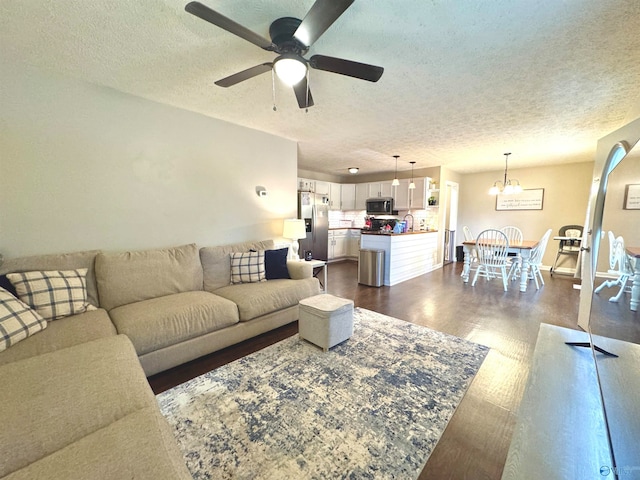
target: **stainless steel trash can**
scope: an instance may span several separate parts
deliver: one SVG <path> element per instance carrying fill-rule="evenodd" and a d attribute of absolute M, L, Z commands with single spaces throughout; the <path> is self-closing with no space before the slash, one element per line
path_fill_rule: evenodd
<path fill-rule="evenodd" d="M 358 283 L 370 286 L 381 287 L 384 283 L 384 250 L 379 250 L 361 249 L 359 253 Z"/>

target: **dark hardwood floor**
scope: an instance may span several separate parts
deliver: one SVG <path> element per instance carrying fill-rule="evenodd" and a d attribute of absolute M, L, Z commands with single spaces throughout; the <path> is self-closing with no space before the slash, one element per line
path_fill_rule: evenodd
<path fill-rule="evenodd" d="M 419 479 L 500 479 L 516 421 L 516 415 L 527 379 L 540 323 L 547 323 L 569 328 L 577 328 L 579 293 L 572 285 L 577 282 L 571 277 L 543 273 L 546 285 L 537 291 L 532 281 L 526 293 L 521 293 L 515 285 L 507 292 L 503 292 L 501 281 L 486 282 L 482 278 L 475 287 L 463 283 L 460 277 L 462 263 L 450 264 L 441 269 L 392 287 L 375 288 L 357 284 L 357 263 L 347 261 L 328 265 L 328 293 L 354 300 L 356 306 L 382 313 L 489 346 L 491 350 L 436 447 Z M 297 322 L 149 378 L 153 391 L 158 393 L 222 365 L 297 333 Z"/>

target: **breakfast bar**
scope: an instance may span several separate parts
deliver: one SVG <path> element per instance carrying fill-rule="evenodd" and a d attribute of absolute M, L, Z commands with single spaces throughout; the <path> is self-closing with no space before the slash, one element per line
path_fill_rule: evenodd
<path fill-rule="evenodd" d="M 437 231 L 418 231 L 398 234 L 370 232 L 362 232 L 361 249 L 383 250 L 385 252 L 384 259 L 384 286 L 391 286 L 432 271 L 437 268 Z"/>

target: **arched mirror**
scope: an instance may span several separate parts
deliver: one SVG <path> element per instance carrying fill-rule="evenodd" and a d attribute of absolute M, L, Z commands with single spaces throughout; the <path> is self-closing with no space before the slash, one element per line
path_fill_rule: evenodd
<path fill-rule="evenodd" d="M 593 349 L 612 455 L 613 465 L 602 465 L 602 478 L 640 478 L 640 362 L 640 305 L 632 303 L 640 294 L 640 271 L 634 275 L 637 261 L 640 269 L 640 258 L 635 257 L 634 252 L 640 251 L 640 146 L 636 143 L 640 135 L 640 122 L 637 121 L 600 141 L 594 174 L 594 181 L 588 215 L 588 236 L 582 262 L 582 288 L 580 302 L 580 325 L 589 331 L 592 345 L 615 355 L 609 355 Z M 634 278 L 637 286 L 632 289 Z"/>

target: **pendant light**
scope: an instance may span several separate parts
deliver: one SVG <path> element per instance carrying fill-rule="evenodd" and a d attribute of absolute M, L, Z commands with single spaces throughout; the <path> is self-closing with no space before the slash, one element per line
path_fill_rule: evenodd
<path fill-rule="evenodd" d="M 395 159 L 396 163 L 395 170 L 395 174 L 394 178 L 392 182 L 392 186 L 399 186 L 399 182 L 397 174 L 397 167 L 399 155 L 393 155 L 393 156 Z"/>
<path fill-rule="evenodd" d="M 516 179 L 508 179 L 508 158 L 511 153 L 504 153 L 505 157 L 505 165 L 504 178 L 501 182 L 500 180 L 494 182 L 493 186 L 489 189 L 489 194 L 494 195 L 500 194 L 500 193 L 508 195 L 508 194 L 521 193 L 523 190 L 518 180 Z"/>
<path fill-rule="evenodd" d="M 408 188 L 411 189 L 415 189 L 416 187 L 414 181 L 413 174 L 414 164 L 417 162 L 413 161 L 412 161 L 408 163 L 412 164 L 411 165 L 411 181 Z"/>

